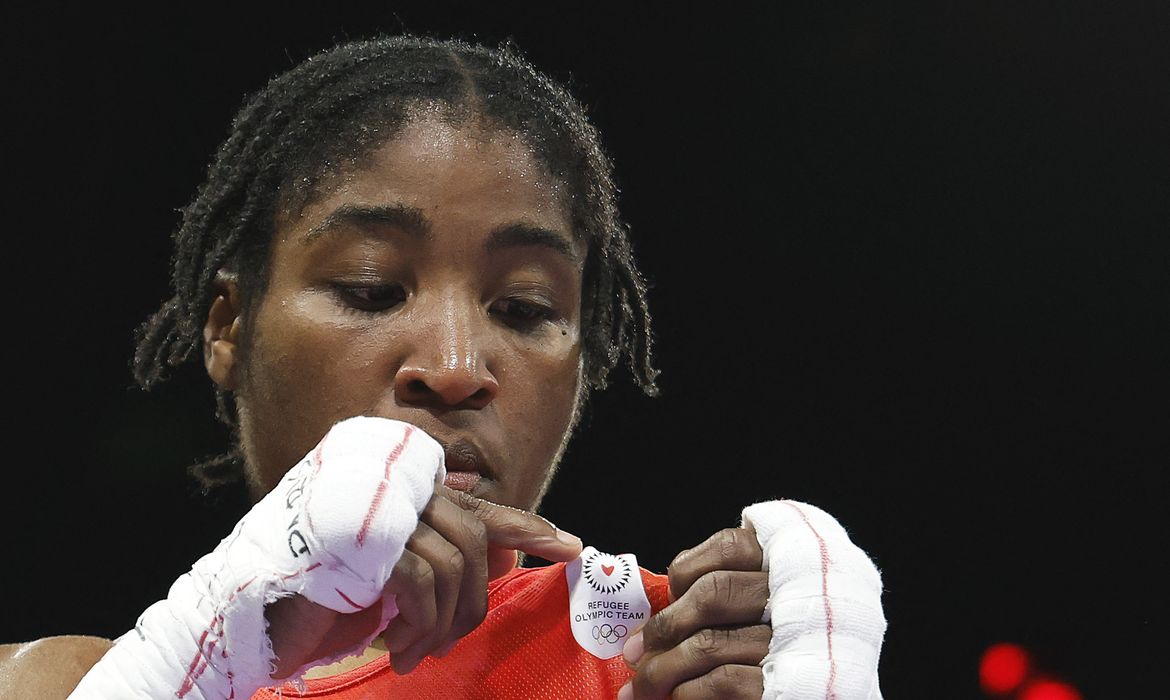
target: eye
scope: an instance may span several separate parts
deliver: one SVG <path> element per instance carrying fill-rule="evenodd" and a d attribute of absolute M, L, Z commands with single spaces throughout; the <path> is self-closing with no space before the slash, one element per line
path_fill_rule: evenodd
<path fill-rule="evenodd" d="M 406 301 L 406 290 L 400 285 L 383 285 L 369 286 L 336 284 L 331 285 L 339 297 L 346 306 L 356 310 L 368 312 L 375 312 L 387 310 Z"/>
<path fill-rule="evenodd" d="M 514 298 L 504 298 L 496 301 L 490 306 L 490 311 L 501 318 L 511 326 L 523 329 L 533 329 L 540 324 L 555 319 L 557 315 L 554 309 L 543 303 Z"/>

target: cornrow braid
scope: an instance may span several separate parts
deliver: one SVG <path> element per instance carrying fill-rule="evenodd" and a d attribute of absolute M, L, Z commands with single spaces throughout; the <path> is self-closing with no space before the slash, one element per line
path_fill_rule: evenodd
<path fill-rule="evenodd" d="M 174 240 L 171 276 L 173 295 L 138 329 L 132 367 L 135 380 L 146 390 L 165 380 L 170 369 L 189 361 L 200 347 L 202 330 L 216 292 L 215 279 L 222 272 L 235 274 L 247 315 L 266 290 L 269 252 L 278 211 L 287 206 L 302 206 L 315 195 L 322 179 L 361 159 L 399 133 L 419 106 L 439 105 L 453 118 L 477 118 L 490 127 L 519 134 L 551 175 L 565 185 L 574 235 L 587 242 L 582 305 L 585 390 L 606 388 L 611 371 L 625 359 L 636 385 L 650 396 L 657 393 L 646 282 L 636 266 L 627 228 L 618 211 L 611 164 L 582 106 L 565 88 L 537 70 L 509 44 L 491 48 L 459 41 L 400 36 L 341 44 L 316 55 L 271 80 L 266 87 L 245 101 L 210 165 L 206 179 L 184 210 Z M 195 467 L 193 472 L 208 486 L 232 480 L 242 473 L 238 445 L 233 452 Z M 217 417 L 234 432 L 239 429 L 232 394 L 217 388 Z"/>

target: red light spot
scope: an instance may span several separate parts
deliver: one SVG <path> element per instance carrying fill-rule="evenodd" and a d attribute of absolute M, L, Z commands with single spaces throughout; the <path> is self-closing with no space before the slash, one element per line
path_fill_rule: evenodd
<path fill-rule="evenodd" d="M 1008 643 L 998 643 L 989 647 L 982 656 L 979 669 L 981 685 L 985 692 L 992 694 L 1002 694 L 1010 692 L 1019 686 L 1027 676 L 1030 669 L 1030 660 L 1027 652 L 1020 646 Z M 1050 700 L 1043 697 L 1030 700 Z M 1054 698 L 1051 700 L 1064 700 Z"/>
<path fill-rule="evenodd" d="M 1073 687 L 1063 682 L 1050 680 L 1040 680 L 1028 684 L 1018 696 L 1018 700 L 1082 700 L 1081 694 Z"/>

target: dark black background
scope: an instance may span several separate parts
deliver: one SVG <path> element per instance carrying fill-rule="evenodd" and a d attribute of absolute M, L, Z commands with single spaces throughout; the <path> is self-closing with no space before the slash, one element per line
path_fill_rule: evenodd
<path fill-rule="evenodd" d="M 134 327 L 166 296 L 169 236 L 241 100 L 275 73 L 339 39 L 403 30 L 495 42 L 511 37 L 539 67 L 571 85 L 589 108 L 616 163 L 623 203 L 651 289 L 664 395 L 647 400 L 623 380 L 597 399 L 544 507 L 545 515 L 604 550 L 636 552 L 644 565 L 662 571 L 675 553 L 736 522 L 742 505 L 773 496 L 815 502 L 839 517 L 884 571 L 889 630 L 881 661 L 887 698 L 978 697 L 976 663 L 986 645 L 1003 639 L 1028 645 L 1042 667 L 1076 684 L 1089 698 L 1142 697 L 1160 675 L 1165 623 L 1166 467 L 1170 462 L 1170 290 L 1167 12 L 1156 3 L 971 2 L 875 8 L 807 5 L 762 11 L 723 4 L 683 13 L 675 5 L 621 12 L 536 4 L 511 9 L 374 3 L 359 11 L 185 4 L 164 10 L 86 10 L 51 4 L 6 22 L 5 257 L 9 399 L 6 472 L 1 643 L 60 633 L 120 634 L 200 554 L 212 547 L 243 511 L 239 493 L 199 496 L 184 466 L 223 447 L 206 380 L 194 367 L 149 396 L 133 389 L 128 367 Z"/>

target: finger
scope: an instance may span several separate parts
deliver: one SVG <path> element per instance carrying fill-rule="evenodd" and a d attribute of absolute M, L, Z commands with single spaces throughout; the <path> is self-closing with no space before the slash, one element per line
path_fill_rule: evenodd
<path fill-rule="evenodd" d="M 474 516 L 441 497 L 434 497 L 419 519 L 455 548 L 450 565 L 452 571 L 458 569 L 460 576 L 454 583 L 455 591 L 436 590 L 441 600 L 445 594 L 451 596 L 452 610 L 448 632 L 441 645 L 445 647 L 463 637 L 480 624 L 486 615 L 487 604 L 488 554 L 486 526 Z"/>
<path fill-rule="evenodd" d="M 678 599 L 703 575 L 717 570 L 762 571 L 763 552 L 753 530 L 742 528 L 728 528 L 718 532 L 699 545 L 680 553 L 669 566 L 667 572 L 670 584 L 670 592 L 673 599 Z"/>
<path fill-rule="evenodd" d="M 489 545 L 496 548 L 518 550 L 552 561 L 570 561 L 580 555 L 583 547 L 580 538 L 559 529 L 549 521 L 533 513 L 483 500 L 467 493 L 442 486 L 437 491 L 468 513 L 472 514 L 486 526 Z"/>
<path fill-rule="evenodd" d="M 457 547 L 425 522 L 419 522 L 414 532 L 407 543 L 406 549 L 426 561 L 433 575 L 433 586 L 436 615 L 434 624 L 428 635 L 416 642 L 415 646 L 421 650 L 426 650 L 423 655 L 442 646 L 448 638 L 458 601 L 464 572 L 464 556 Z"/>
<path fill-rule="evenodd" d="M 268 635 L 273 648 L 275 669 L 271 676 L 275 679 L 283 679 L 288 677 L 299 667 L 316 658 L 313 654 L 327 636 L 327 631 L 341 614 L 314 603 L 300 595 L 294 595 L 273 601 L 265 607 Z"/>
<path fill-rule="evenodd" d="M 408 673 L 425 654 L 416 654 L 415 646 L 426 638 L 434 628 L 437 612 L 434 590 L 434 575 L 428 563 L 421 557 L 406 549 L 396 565 L 386 587 L 386 592 L 395 595 L 399 613 L 388 625 L 383 637 L 390 652 L 394 670 L 401 674 Z"/>
<path fill-rule="evenodd" d="M 664 652 L 647 658 L 638 665 L 637 672 L 632 680 L 636 698 L 660 698 L 672 694 L 677 686 L 710 673 L 720 666 L 731 664 L 757 665 L 767 653 L 772 629 L 767 625 L 755 625 L 750 627 L 732 628 L 704 628 L 687 638 L 680 644 Z M 725 697 L 712 695 L 705 697 Z"/>
<path fill-rule="evenodd" d="M 518 558 L 517 551 L 513 549 L 502 549 L 489 546 L 488 553 L 489 580 L 494 580 L 506 574 L 514 569 L 518 566 Z"/>
<path fill-rule="evenodd" d="M 693 584 L 683 596 L 653 616 L 642 629 L 644 647 L 647 653 L 664 651 L 677 645 L 700 629 L 707 627 L 753 625 L 761 621 L 769 593 L 767 574 L 763 572 L 721 571 L 706 573 Z"/>
<path fill-rule="evenodd" d="M 764 691 L 763 682 L 763 670 L 757 665 L 737 665 L 719 666 L 706 675 L 687 681 L 675 688 L 672 696 L 673 700 L 755 700 L 762 697 Z"/>

